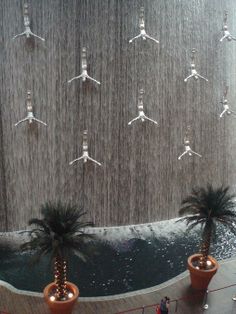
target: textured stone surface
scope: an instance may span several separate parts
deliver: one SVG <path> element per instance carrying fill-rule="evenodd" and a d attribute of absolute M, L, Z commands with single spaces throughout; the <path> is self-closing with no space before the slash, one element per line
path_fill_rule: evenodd
<path fill-rule="evenodd" d="M 29 9 L 33 32 L 46 39 L 45 45 L 40 40 L 11 39 L 14 35 L 23 31 L 23 2 L 16 0 L 1 0 L 0 5 L 1 18 L 0 47 L 0 102 L 0 231 L 17 230 L 25 227 L 29 218 L 37 216 L 40 204 L 47 200 L 72 200 L 88 211 L 97 226 L 117 225 L 146 222 L 176 217 L 181 200 L 193 186 L 209 182 L 235 184 L 235 121 L 233 117 L 218 118 L 222 108 L 219 104 L 225 80 L 230 86 L 228 98 L 235 110 L 235 66 L 236 42 L 220 42 L 224 8 L 229 11 L 229 26 L 232 33 L 236 34 L 236 2 L 219 0 L 148 0 L 144 2 L 147 33 L 159 40 L 161 44 L 140 40 L 129 45 L 128 40 L 139 33 L 138 22 L 139 11 L 142 1 L 132 0 L 52 0 L 31 0 Z M 14 124 L 26 115 L 25 97 L 27 89 L 31 89 L 34 111 L 38 118 L 48 123 L 48 127 L 23 124 L 15 129 Z M 69 167 L 69 161 L 81 154 L 82 132 L 87 127 L 90 155 L 104 164 L 101 168 L 91 164 L 79 163 Z M 83 46 L 87 47 L 89 74 L 101 82 L 100 87 L 90 82 L 75 81 L 68 85 L 67 80 L 80 73 L 80 53 Z M 144 104 L 147 115 L 159 122 L 159 128 L 152 124 L 138 122 L 129 127 L 126 123 L 137 115 L 138 90 L 145 88 Z M 181 162 L 176 159 L 183 150 L 183 138 L 187 123 L 192 126 L 193 149 L 202 154 L 203 158 L 185 158 Z M 208 83 L 203 81 L 183 83 L 189 72 L 189 55 L 194 46 L 198 51 L 196 63 L 198 71 L 209 79 Z"/>

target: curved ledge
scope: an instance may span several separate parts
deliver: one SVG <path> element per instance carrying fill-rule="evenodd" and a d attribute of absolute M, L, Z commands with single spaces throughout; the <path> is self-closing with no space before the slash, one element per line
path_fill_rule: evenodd
<path fill-rule="evenodd" d="M 109 296 L 87 297 L 80 297 L 80 301 L 105 301 L 122 299 L 126 297 L 130 297 L 140 295 L 147 294 L 156 291 L 160 290 L 169 286 L 188 276 L 188 271 L 186 271 L 169 280 L 165 282 L 158 285 L 156 285 L 152 287 L 133 291 L 121 294 L 118 294 Z M 21 290 L 16 288 L 10 284 L 4 281 L 0 280 L 0 286 L 2 286 L 6 288 L 12 292 L 17 294 L 22 295 L 38 297 L 43 297 L 43 293 L 38 292 L 34 292 L 25 290 Z"/>
<path fill-rule="evenodd" d="M 186 269 L 186 271 L 169 280 L 158 285 L 156 285 L 152 287 L 125 293 L 108 296 L 88 297 L 80 297 L 80 302 L 106 301 L 113 300 L 117 300 L 135 296 L 147 294 L 157 291 L 161 290 L 176 283 L 182 279 L 188 277 L 188 272 Z M 25 290 L 21 290 L 16 288 L 10 284 L 4 281 L 0 280 L 0 286 L 2 286 L 9 290 L 13 293 L 21 295 L 37 297 L 43 298 L 43 293 L 38 292 L 34 292 Z M 236 258 L 231 258 L 218 262 L 222 265 L 233 261 L 236 261 Z"/>
<path fill-rule="evenodd" d="M 204 301 L 204 296 L 196 298 L 196 292 L 190 286 L 190 282 L 187 270 L 179 275 L 159 285 L 149 288 L 132 292 L 117 295 L 101 297 L 85 297 L 79 298 L 79 302 L 76 303 L 74 313 L 92 314 L 90 313 L 105 314 L 122 313 L 136 308 L 142 310 L 144 304 L 154 312 L 155 308 L 155 304 L 161 300 L 167 294 L 173 301 L 178 300 L 182 300 L 178 304 L 178 312 L 183 314 L 196 313 L 202 313 L 202 305 Z M 44 300 L 42 293 L 24 291 L 16 289 L 12 285 L 0 280 L 0 308 L 14 314 L 29 314 L 33 313 L 44 314 L 48 314 L 48 308 Z M 235 295 L 235 279 L 232 275 L 232 271 L 236 266 L 236 257 L 221 261 L 221 266 L 217 274 L 213 279 L 209 287 L 209 291 L 213 292 L 217 291 L 217 293 L 211 293 L 211 307 L 212 313 L 223 313 L 227 314 L 232 313 L 233 301 L 221 304 L 222 298 L 232 299 L 232 295 Z M 174 311 L 175 301 L 171 305 L 171 312 Z M 190 299 L 196 300 L 190 303 Z"/>
<path fill-rule="evenodd" d="M 117 300 L 135 296 L 140 295 L 148 294 L 149 293 L 160 290 L 169 286 L 188 276 L 188 271 L 186 271 L 169 280 L 165 282 L 158 285 L 156 285 L 152 287 L 133 291 L 121 294 L 118 294 L 109 296 L 87 297 L 80 297 L 80 302 L 89 302 L 106 301 Z M 26 296 L 31 296 L 36 297 L 43 298 L 43 293 L 24 290 L 21 290 L 16 288 L 10 284 L 4 281 L 0 280 L 0 286 L 2 286 L 9 290 L 13 293 Z"/>

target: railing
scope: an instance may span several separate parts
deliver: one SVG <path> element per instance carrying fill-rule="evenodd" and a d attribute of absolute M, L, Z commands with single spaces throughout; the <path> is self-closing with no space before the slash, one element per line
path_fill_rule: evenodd
<path fill-rule="evenodd" d="M 208 309 L 207 299 L 209 294 L 235 286 L 236 286 L 236 282 L 235 284 L 233 284 L 216 289 L 202 291 L 196 292 L 190 295 L 186 295 L 180 298 L 176 299 L 172 299 L 171 298 L 170 303 L 174 303 L 174 308 L 175 306 L 174 312 L 170 312 L 173 313 L 178 313 L 178 305 L 180 301 L 190 300 L 192 299 L 196 299 L 196 297 L 203 297 L 203 301 L 202 305 L 203 309 Z M 156 308 L 157 304 L 146 305 L 139 307 L 133 308 L 123 311 L 115 313 L 116 314 L 122 314 L 136 312 L 138 311 L 139 314 L 145 314 L 145 310 L 149 308 Z"/>

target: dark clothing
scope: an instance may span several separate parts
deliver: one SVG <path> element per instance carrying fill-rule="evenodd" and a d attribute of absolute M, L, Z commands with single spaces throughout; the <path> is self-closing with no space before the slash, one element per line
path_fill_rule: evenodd
<path fill-rule="evenodd" d="M 168 314 L 169 310 L 168 312 L 167 304 L 167 301 L 163 300 L 162 300 L 160 305 L 161 313 L 162 314 Z"/>

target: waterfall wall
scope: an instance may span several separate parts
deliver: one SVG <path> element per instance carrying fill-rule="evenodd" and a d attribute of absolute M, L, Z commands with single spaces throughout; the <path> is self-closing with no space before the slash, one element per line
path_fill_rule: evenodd
<path fill-rule="evenodd" d="M 208 182 L 216 184 L 230 184 L 235 191 L 236 174 L 235 143 L 236 119 L 230 114 L 218 119 L 223 107 L 221 101 L 225 83 L 229 85 L 228 99 L 232 108 L 236 111 L 236 42 L 220 42 L 224 10 L 228 10 L 228 29 L 236 36 L 236 4 L 235 0 L 79 0 L 29 0 L 29 13 L 32 31 L 45 39 L 45 43 L 38 39 L 22 37 L 12 40 L 13 35 L 23 32 L 23 0 L 0 0 L 0 7 L 0 102 L 0 231 L 25 229 L 29 218 L 38 217 L 40 205 L 48 200 L 72 201 L 85 209 L 97 226 L 107 226 L 143 223 L 177 217 L 182 198 L 187 195 L 193 186 L 204 185 Z M 101 82 L 101 86 L 91 81 L 76 80 L 68 85 L 67 80 L 81 73 L 81 47 L 87 47 L 88 74 Z M 70 166 L 69 162 L 82 154 L 82 138 L 85 128 L 88 132 L 89 155 L 102 163 L 102 167 L 81 161 Z M 26 91 L 31 89 L 33 110 L 36 117 L 47 123 L 47 127 L 36 123 L 23 123 L 16 127 L 15 123 L 26 116 Z M 143 99 L 145 114 L 158 122 L 158 127 L 154 123 L 137 121 L 128 127 L 128 122 L 139 114 L 137 108 L 139 91 L 142 87 L 145 91 Z M 208 78 L 209 82 L 191 79 L 186 84 L 183 79 L 188 76 L 192 47 L 197 49 L 196 66 L 199 73 Z M 139 14 L 141 5 L 145 10 L 145 29 L 148 34 L 159 40 L 159 44 L 149 40 L 138 39 L 130 44 L 129 39 L 139 34 Z M 191 125 L 191 147 L 203 156 L 184 157 L 180 162 L 177 158 L 184 151 L 183 140 L 187 125 Z"/>

